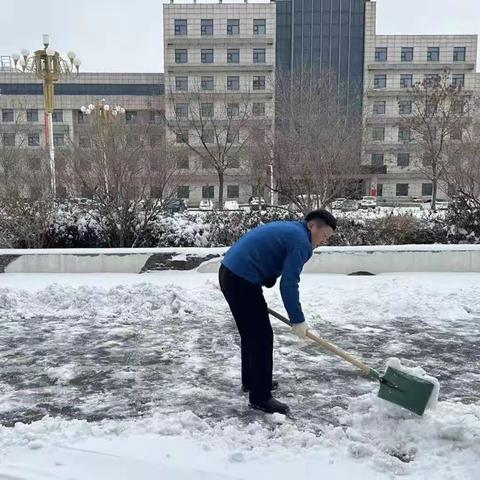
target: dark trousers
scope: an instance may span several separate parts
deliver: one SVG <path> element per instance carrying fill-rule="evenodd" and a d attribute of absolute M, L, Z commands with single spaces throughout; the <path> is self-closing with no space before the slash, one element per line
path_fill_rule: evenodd
<path fill-rule="evenodd" d="M 257 402 L 271 399 L 272 370 L 273 366 L 273 333 L 266 304 L 261 287 L 245 280 L 237 276 L 227 268 L 221 265 L 219 273 L 219 281 L 221 289 L 229 305 L 237 326 L 241 340 L 242 380 L 242 384 L 250 388 L 250 402 Z"/>

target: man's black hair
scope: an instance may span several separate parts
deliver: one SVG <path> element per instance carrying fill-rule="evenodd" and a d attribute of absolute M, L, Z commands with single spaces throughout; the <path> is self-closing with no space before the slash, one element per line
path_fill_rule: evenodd
<path fill-rule="evenodd" d="M 326 225 L 330 226 L 334 231 L 337 226 L 337 221 L 333 214 L 328 211 L 324 209 L 317 209 L 319 210 L 314 210 L 310 212 L 306 215 L 305 220 L 307 223 L 313 220 L 318 220 L 323 221 Z"/>

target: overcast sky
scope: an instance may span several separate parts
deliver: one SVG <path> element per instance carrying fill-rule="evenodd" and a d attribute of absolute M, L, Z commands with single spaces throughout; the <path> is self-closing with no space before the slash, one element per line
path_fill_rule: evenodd
<path fill-rule="evenodd" d="M 117 72 L 163 72 L 162 11 L 162 0 L 0 0 L 0 55 L 8 55 L 23 48 L 33 50 L 41 47 L 41 35 L 48 32 L 51 37 L 51 46 L 63 53 L 73 49 L 82 60 L 82 71 Z M 464 34 L 480 34 L 480 0 L 377 0 L 377 33 L 384 34 L 399 33 Z"/>

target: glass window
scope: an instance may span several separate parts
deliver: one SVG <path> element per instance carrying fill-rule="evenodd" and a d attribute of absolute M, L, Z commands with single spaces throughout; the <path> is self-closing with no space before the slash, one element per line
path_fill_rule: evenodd
<path fill-rule="evenodd" d="M 413 61 L 414 53 L 414 48 L 412 47 L 402 47 L 401 52 L 401 61 L 404 62 L 411 62 Z"/>
<path fill-rule="evenodd" d="M 201 19 L 201 36 L 209 36 L 213 35 L 213 19 Z"/>
<path fill-rule="evenodd" d="M 411 141 L 411 130 L 408 128 L 404 127 L 400 127 L 399 129 L 398 136 L 398 140 L 400 141 L 404 141 L 406 142 Z"/>
<path fill-rule="evenodd" d="M 229 157 L 227 160 L 227 167 L 230 168 L 240 168 L 240 164 L 239 160 L 237 156 L 233 157 Z"/>
<path fill-rule="evenodd" d="M 240 80 L 239 76 L 227 76 L 227 90 L 229 90 L 234 91 L 232 90 L 238 91 L 239 89 L 239 84 Z"/>
<path fill-rule="evenodd" d="M 201 106 L 201 116 L 207 118 L 212 118 L 214 115 L 214 104 L 210 102 L 206 103 L 202 103 Z"/>
<path fill-rule="evenodd" d="M 28 137 L 28 146 L 32 147 L 36 147 L 40 146 L 40 138 L 39 134 L 29 134 Z"/>
<path fill-rule="evenodd" d="M 385 137 L 385 128 L 383 127 L 373 127 L 372 134 L 372 139 L 375 141 L 383 141 Z"/>
<path fill-rule="evenodd" d="M 454 47 L 453 57 L 453 61 L 462 62 L 464 62 L 466 59 L 466 47 Z"/>
<path fill-rule="evenodd" d="M 428 47 L 427 56 L 427 61 L 434 62 L 438 62 L 439 60 L 440 52 L 440 48 L 438 47 Z"/>
<path fill-rule="evenodd" d="M 80 124 L 87 124 L 89 121 L 89 116 L 81 111 L 77 111 L 77 123 Z"/>
<path fill-rule="evenodd" d="M 384 115 L 386 112 L 386 101 L 375 101 L 373 104 L 373 113 L 376 115 Z"/>
<path fill-rule="evenodd" d="M 14 110 L 12 109 L 2 109 L 2 121 L 5 122 L 14 122 Z"/>
<path fill-rule="evenodd" d="M 137 123 L 138 117 L 138 112 L 136 111 L 127 110 L 125 113 L 126 121 L 127 124 L 133 124 Z"/>
<path fill-rule="evenodd" d="M 38 110 L 36 109 L 28 109 L 27 112 L 27 122 L 38 122 Z"/>
<path fill-rule="evenodd" d="M 458 99 L 456 100 L 454 100 L 452 106 L 452 113 L 457 114 L 463 114 L 464 112 L 464 107 L 465 103 L 464 100 Z"/>
<path fill-rule="evenodd" d="M 188 199 L 190 196 L 190 187 L 188 186 L 177 186 L 177 198 L 182 199 Z"/>
<path fill-rule="evenodd" d="M 54 146 L 59 147 L 61 147 L 65 145 L 65 139 L 64 134 L 54 134 L 53 137 L 53 142 Z"/>
<path fill-rule="evenodd" d="M 187 20 L 185 19 L 175 19 L 175 35 L 178 36 L 183 35 L 187 35 Z"/>
<path fill-rule="evenodd" d="M 375 167 L 383 166 L 384 164 L 384 154 L 380 153 L 372 153 L 371 158 L 372 167 L 373 166 L 377 166 Z"/>
<path fill-rule="evenodd" d="M 188 76 L 179 76 L 175 77 L 175 87 L 176 91 L 188 91 Z"/>
<path fill-rule="evenodd" d="M 376 74 L 374 77 L 374 88 L 378 89 L 385 88 L 386 88 L 387 82 L 387 75 L 385 74 Z"/>
<path fill-rule="evenodd" d="M 422 183 L 422 196 L 431 196 L 433 192 L 433 190 L 432 183 Z"/>
<path fill-rule="evenodd" d="M 441 79 L 439 75 L 437 74 L 425 74 L 424 77 L 424 82 L 425 86 L 430 87 L 434 87 L 439 85 Z"/>
<path fill-rule="evenodd" d="M 63 121 L 63 110 L 54 110 L 52 113 L 52 122 L 58 123 L 62 123 Z"/>
<path fill-rule="evenodd" d="M 79 136 L 79 138 L 78 143 L 80 148 L 89 148 L 91 144 L 90 143 L 90 138 L 87 136 Z"/>
<path fill-rule="evenodd" d="M 253 24 L 253 34 L 256 35 L 265 35 L 266 33 L 266 19 L 254 19 Z"/>
<path fill-rule="evenodd" d="M 214 61 L 214 50 L 212 49 L 201 49 L 201 63 L 208 64 L 213 63 Z"/>
<path fill-rule="evenodd" d="M 183 131 L 181 132 L 177 132 L 176 135 L 176 143 L 188 143 L 189 139 L 189 132 L 187 131 Z"/>
<path fill-rule="evenodd" d="M 175 116 L 178 118 L 188 118 L 188 104 L 186 103 L 177 103 L 175 106 Z"/>
<path fill-rule="evenodd" d="M 188 50 L 186 49 L 175 49 L 175 63 L 179 64 L 188 62 Z"/>
<path fill-rule="evenodd" d="M 229 143 L 233 144 L 235 143 L 239 143 L 239 130 L 237 129 L 229 129 L 227 132 L 226 142 Z"/>
<path fill-rule="evenodd" d="M 465 85 L 465 75 L 463 74 L 452 74 L 452 86 L 457 87 L 463 88 Z"/>
<path fill-rule="evenodd" d="M 252 112 L 254 116 L 264 116 L 265 114 L 265 103 L 253 103 L 252 108 Z"/>
<path fill-rule="evenodd" d="M 401 74 L 400 77 L 400 87 L 403 88 L 411 88 L 413 85 L 413 75 L 411 74 Z"/>
<path fill-rule="evenodd" d="M 238 198 L 239 196 L 239 185 L 227 185 L 227 198 Z"/>
<path fill-rule="evenodd" d="M 409 184 L 405 183 L 398 183 L 400 184 L 396 184 L 396 196 L 399 197 L 408 196 L 409 186 Z"/>
<path fill-rule="evenodd" d="M 382 197 L 383 195 L 383 184 L 377 184 L 377 195 L 378 197 Z"/>
<path fill-rule="evenodd" d="M 254 48 L 253 51 L 253 63 L 265 63 L 266 61 L 266 49 L 264 48 Z"/>
<path fill-rule="evenodd" d="M 410 165 L 410 154 L 408 153 L 398 153 L 397 156 L 397 166 L 402 167 L 406 167 Z"/>
<path fill-rule="evenodd" d="M 239 109 L 239 103 L 229 103 L 227 106 L 227 116 L 230 117 L 238 117 L 240 112 Z"/>
<path fill-rule="evenodd" d="M 240 61 L 240 50 L 238 49 L 227 49 L 227 63 L 239 63 Z"/>
<path fill-rule="evenodd" d="M 204 130 L 203 131 L 201 137 L 202 142 L 206 143 L 207 144 L 213 144 L 215 138 L 213 129 L 206 129 Z"/>
<path fill-rule="evenodd" d="M 377 47 L 375 50 L 375 61 L 378 62 L 386 62 L 388 57 L 388 49 L 385 47 Z"/>
<path fill-rule="evenodd" d="M 150 123 L 155 124 L 162 124 L 165 117 L 165 112 L 162 110 L 151 110 L 150 113 Z"/>
<path fill-rule="evenodd" d="M 205 199 L 214 199 L 214 186 L 203 186 L 202 189 L 202 198 Z"/>
<path fill-rule="evenodd" d="M 177 168 L 180 169 L 189 169 L 189 159 L 188 155 L 179 155 L 177 158 Z"/>
<path fill-rule="evenodd" d="M 240 33 L 240 20 L 238 19 L 227 19 L 227 34 L 230 35 L 239 35 Z"/>
<path fill-rule="evenodd" d="M 2 138 L 3 146 L 6 147 L 14 147 L 16 143 L 15 140 L 16 140 L 16 136 L 15 133 L 3 133 Z"/>
<path fill-rule="evenodd" d="M 253 90 L 265 90 L 265 76 L 254 76 L 253 79 Z"/>
<path fill-rule="evenodd" d="M 214 77 L 212 76 L 202 76 L 201 79 L 201 90 L 206 91 L 213 91 L 214 89 Z"/>

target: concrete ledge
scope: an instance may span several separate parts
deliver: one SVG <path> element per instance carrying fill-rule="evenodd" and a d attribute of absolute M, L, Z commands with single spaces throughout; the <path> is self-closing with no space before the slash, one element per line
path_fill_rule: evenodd
<path fill-rule="evenodd" d="M 229 248 L 166 248 L 126 249 L 54 249 L 30 250 L 8 249 L 0 250 L 0 272 L 9 273 L 138 273 L 159 270 L 196 270 L 202 273 L 218 271 L 221 258 Z M 404 246 L 344 247 L 326 247 L 318 248 L 303 270 L 307 273 L 322 273 L 351 274 L 357 272 L 368 272 L 374 274 L 394 272 L 480 272 L 480 245 L 408 245 Z"/>

